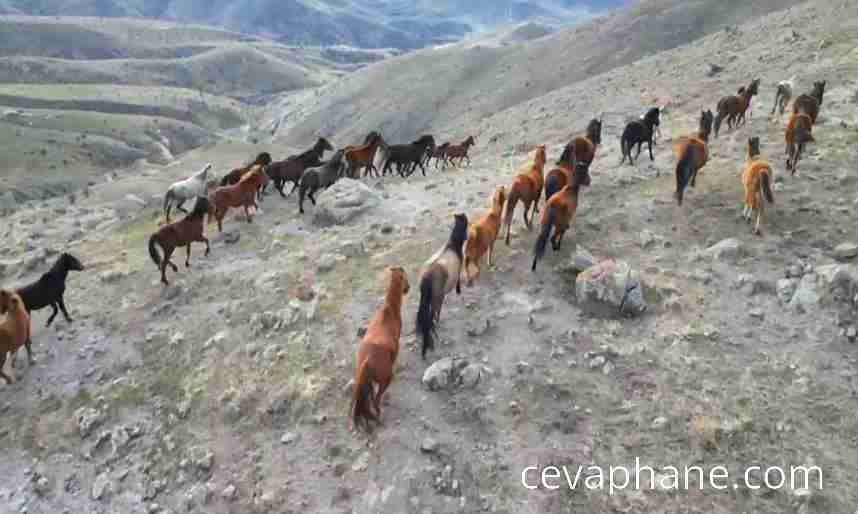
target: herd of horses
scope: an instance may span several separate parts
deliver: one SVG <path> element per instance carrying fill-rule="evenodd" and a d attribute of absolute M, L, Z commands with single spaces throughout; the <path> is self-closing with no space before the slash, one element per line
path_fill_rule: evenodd
<path fill-rule="evenodd" d="M 179 270 L 170 259 L 177 248 L 186 248 L 186 267 L 190 267 L 191 243 L 205 243 L 207 256 L 211 246 L 205 235 L 206 220 L 217 223 L 220 232 L 228 209 L 242 208 L 249 223 L 270 184 L 284 198 L 299 190 L 299 212 L 303 213 L 305 197 L 315 205 L 315 194 L 343 177 L 355 178 L 386 175 L 395 169 L 403 179 L 435 162 L 435 168 L 470 164 L 469 150 L 477 141 L 472 135 L 459 144 L 436 144 L 433 135 L 424 135 L 409 144 L 388 145 L 379 132 L 372 131 L 362 143 L 337 149 L 323 136 L 307 151 L 275 162 L 267 152 L 260 153 L 253 161 L 217 179 L 209 179 L 211 163 L 190 177 L 169 186 L 164 198 L 164 223 L 148 240 L 149 253 L 167 286 L 166 269 Z M 488 255 L 489 267 L 494 263 L 494 245 L 505 227 L 505 244 L 510 245 L 512 219 L 519 202 L 526 229 L 532 232 L 535 214 L 540 214 L 531 268 L 534 272 L 550 241 L 553 251 L 560 250 L 564 235 L 574 224 L 581 190 L 591 185 L 590 169 L 601 143 L 602 117 L 590 120 L 584 133 L 573 137 L 564 147 L 559 159 L 546 172 L 547 148 L 543 143 L 535 146 L 533 160 L 517 170 L 508 186 L 496 186 L 489 209 L 471 223 L 464 213 L 455 214 L 447 243 L 423 263 L 420 273 L 416 332 L 422 340 L 422 358 L 432 349 L 445 297 L 454 290 L 460 295 L 462 280 L 470 287 L 479 277 L 483 257 Z M 411 287 L 403 267 L 386 268 L 387 285 L 383 304 L 376 310 L 358 347 L 350 415 L 353 425 L 381 423 L 381 398 L 392 380 L 402 327 L 401 307 Z M 25 345 L 31 363 L 30 312 L 49 306 L 53 307 L 48 326 L 60 310 L 71 323 L 63 298 L 67 273 L 85 269 L 78 259 L 64 252 L 49 271 L 27 287 L 0 290 L 0 356 L 0 376 L 9 384 L 13 380 L 2 371 L 8 354 L 13 368 L 20 348 Z M 759 93 L 759 78 L 718 102 L 715 113 L 702 110 L 697 132 L 674 138 L 673 149 L 677 161 L 675 199 L 680 207 L 687 187 L 695 188 L 697 176 L 709 160 L 710 133 L 717 138 L 723 121 L 729 130 L 745 124 L 753 97 Z M 820 110 L 826 82 L 816 82 L 812 91 L 792 99 L 795 78 L 778 83 L 772 115 L 779 109 L 782 116 L 791 100 L 793 108 L 785 129 L 787 168 L 794 176 L 806 144 L 814 142 L 812 131 Z M 743 218 L 754 223 L 753 233 L 760 234 L 766 202 L 774 203 L 772 167 L 761 154 L 759 137 L 749 137 L 742 179 L 744 190 Z M 620 139 L 622 161 L 633 164 L 646 142 L 651 160 L 660 128 L 661 109 L 655 107 L 626 125 Z M 177 222 L 169 220 L 173 205 L 186 216 Z M 182 204 L 195 200 L 189 213 Z M 538 203 L 544 194 L 545 200 L 541 215 Z M 380 169 L 375 166 L 377 153 L 381 154 Z M 333 152 L 331 159 L 323 161 L 324 153 Z M 293 184 L 288 194 L 283 191 L 287 183 Z"/>

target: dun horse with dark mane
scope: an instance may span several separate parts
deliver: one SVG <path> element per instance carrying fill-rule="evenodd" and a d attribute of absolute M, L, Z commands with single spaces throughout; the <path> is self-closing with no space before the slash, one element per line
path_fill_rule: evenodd
<path fill-rule="evenodd" d="M 423 338 L 422 351 L 422 356 L 425 360 L 427 351 L 434 347 L 433 337 L 438 323 L 445 296 L 455 288 L 457 294 L 461 294 L 461 276 L 463 260 L 463 247 L 467 238 L 468 226 L 467 217 L 463 214 L 456 214 L 450 236 L 444 247 L 424 263 L 419 284 L 420 290 L 419 306 L 416 321 L 416 332 Z"/>
<path fill-rule="evenodd" d="M 356 429 L 362 419 L 368 430 L 370 420 L 381 423 L 381 408 L 382 397 L 392 380 L 394 368 L 399 351 L 402 321 L 401 310 L 404 296 L 408 294 L 410 287 L 405 271 L 402 267 L 391 267 L 387 270 L 389 280 L 383 304 L 378 308 L 368 324 L 365 334 L 358 347 L 351 405 L 351 418 Z M 378 384 L 378 391 L 374 391 L 374 384 Z"/>

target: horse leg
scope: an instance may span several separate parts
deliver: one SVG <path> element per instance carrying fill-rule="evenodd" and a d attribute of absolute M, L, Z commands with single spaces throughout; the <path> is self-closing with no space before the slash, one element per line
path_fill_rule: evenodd
<path fill-rule="evenodd" d="M 7 356 L 5 351 L 0 352 L 0 376 L 4 379 L 7 384 L 11 384 L 14 383 L 13 379 L 7 375 L 5 373 L 3 370 L 5 366 L 5 363 Z"/>
<path fill-rule="evenodd" d="M 244 207 L 244 209 L 248 223 L 252 223 L 252 216 L 250 212 L 250 205 L 246 204 Z"/>
<path fill-rule="evenodd" d="M 188 215 L 188 211 L 183 207 L 184 203 L 187 200 L 183 199 L 182 199 L 178 201 L 176 205 L 176 209 Z"/>
<path fill-rule="evenodd" d="M 314 191 L 312 191 L 308 193 L 308 197 L 311 201 L 314 207 L 315 205 L 316 207 L 316 201 L 314 197 Z"/>
<path fill-rule="evenodd" d="M 65 318 L 67 322 L 68 323 L 72 323 L 73 321 L 71 317 L 69 315 L 65 306 L 63 297 L 61 296 L 57 301 L 57 303 Z"/>
<path fill-rule="evenodd" d="M 165 285 L 169 285 L 169 283 L 166 278 L 166 270 L 168 263 L 166 256 L 165 258 L 162 262 L 160 267 L 161 275 L 161 282 Z"/>
<path fill-rule="evenodd" d="M 639 141 L 637 145 L 637 151 L 635 157 L 635 159 L 638 159 L 640 155 L 642 148 L 643 141 Z"/>
<path fill-rule="evenodd" d="M 377 417 L 377 421 L 379 425 L 382 425 L 381 405 L 382 401 L 382 397 L 391 381 L 389 376 L 388 379 L 384 381 L 379 382 L 379 388 L 377 392 L 374 397 L 375 408 Z"/>
<path fill-rule="evenodd" d="M 654 157 L 652 152 L 653 142 L 651 137 L 648 142 L 648 147 L 649 153 L 651 160 L 651 162 L 654 161 Z"/>
<path fill-rule="evenodd" d="M 186 268 L 190 268 L 191 245 L 190 241 L 186 246 Z"/>
<path fill-rule="evenodd" d="M 53 310 L 53 311 L 46 323 L 46 327 L 49 327 L 58 313 L 59 311 L 56 302 L 53 302 L 50 304 Z"/>
<path fill-rule="evenodd" d="M 196 240 L 199 242 L 204 242 L 206 246 L 206 248 L 204 256 L 208 256 L 210 252 L 210 246 L 209 239 L 202 235 Z"/>
<path fill-rule="evenodd" d="M 531 202 L 527 201 L 523 202 L 524 209 L 523 212 L 523 218 L 526 226 L 529 231 L 531 230 L 531 220 L 533 216 L 533 213 L 531 213 L 531 219 L 528 219 L 528 212 L 531 207 Z"/>

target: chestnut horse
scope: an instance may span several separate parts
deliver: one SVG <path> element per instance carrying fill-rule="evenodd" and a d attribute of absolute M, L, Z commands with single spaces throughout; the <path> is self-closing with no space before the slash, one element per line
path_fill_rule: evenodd
<path fill-rule="evenodd" d="M 209 224 L 216 218 L 219 232 L 222 232 L 222 222 L 229 208 L 244 207 L 248 223 L 252 223 L 251 206 L 257 211 L 256 194 L 257 188 L 265 186 L 270 179 L 261 166 L 257 165 L 244 175 L 238 184 L 218 188 L 211 192 L 208 197 L 210 214 Z"/>
<path fill-rule="evenodd" d="M 402 322 L 401 308 L 404 296 L 408 294 L 410 287 L 405 271 L 402 267 L 390 267 L 387 271 L 390 277 L 383 302 L 369 321 L 365 334 L 359 345 L 357 353 L 354 382 L 352 390 L 351 416 L 355 429 L 362 418 L 368 431 L 371 419 L 381 424 L 381 407 L 382 396 L 392 381 L 394 368 L 399 351 Z M 374 384 L 378 384 L 378 391 L 374 392 Z"/>
<path fill-rule="evenodd" d="M 797 114 L 801 111 L 810 116 L 812 124 L 815 124 L 823 101 L 824 91 L 826 84 L 825 80 L 820 82 L 814 82 L 814 86 L 813 91 L 809 94 L 804 94 L 797 96 L 793 104 L 793 113 Z"/>
<path fill-rule="evenodd" d="M 232 170 L 221 179 L 219 185 L 224 186 L 233 185 L 238 183 L 244 174 L 251 170 L 252 167 L 257 165 L 266 166 L 272 163 L 272 158 L 268 152 L 262 152 L 251 162 L 244 166 Z"/>
<path fill-rule="evenodd" d="M 744 188 L 744 203 L 743 216 L 748 222 L 752 221 L 753 214 L 756 213 L 756 223 L 753 232 L 758 235 L 762 232 L 760 230 L 765 208 L 764 199 L 770 203 L 774 203 L 774 195 L 771 187 L 773 176 L 772 169 L 768 162 L 760 156 L 760 142 L 758 137 L 753 137 L 748 139 L 748 156 L 742 174 L 742 181 Z"/>
<path fill-rule="evenodd" d="M 787 163 L 786 162 L 787 169 L 791 171 L 791 175 L 795 175 L 797 171 L 797 165 L 801 158 L 805 144 L 815 142 L 812 132 L 813 123 L 811 115 L 805 112 L 801 105 L 798 112 L 792 113 L 788 121 L 785 132 Z"/>
<path fill-rule="evenodd" d="M 301 177 L 306 169 L 310 167 L 316 167 L 322 164 L 321 160 L 325 151 L 333 151 L 334 149 L 330 142 L 323 137 L 320 137 L 312 148 L 298 155 L 291 156 L 282 161 L 275 162 L 265 167 L 265 172 L 274 184 L 274 186 L 283 198 L 287 196 L 283 191 L 286 182 L 292 182 L 293 186 L 289 193 L 291 195 L 299 186 Z M 262 186 L 263 194 L 267 186 Z"/>
<path fill-rule="evenodd" d="M 678 204 L 682 205 L 684 192 L 687 186 L 695 187 L 696 177 L 701 168 L 709 161 L 708 141 L 713 122 L 713 116 L 711 111 L 701 112 L 699 131 L 694 135 L 680 137 L 674 144 L 674 151 L 678 158 L 676 173 L 677 186 L 675 194 Z"/>
<path fill-rule="evenodd" d="M 205 197 L 198 197 L 191 213 L 181 220 L 164 226 L 151 236 L 148 243 L 149 254 L 154 263 L 159 267 L 161 274 L 161 282 L 166 285 L 170 285 L 166 278 L 166 269 L 169 264 L 175 273 L 178 272 L 178 267 L 169 260 L 177 247 L 185 246 L 187 251 L 186 268 L 190 268 L 191 242 L 202 242 L 206 244 L 205 256 L 209 256 L 210 250 L 209 240 L 204 236 L 204 219 L 210 209 L 209 200 Z M 156 246 L 160 246 L 164 253 L 163 260 L 159 255 Z"/>
<path fill-rule="evenodd" d="M 473 285 L 473 281 L 479 277 L 482 257 L 488 252 L 488 264 L 490 268 L 493 264 L 493 251 L 502 221 L 503 209 L 506 199 L 506 191 L 503 185 L 497 187 L 492 199 L 491 210 L 469 227 L 468 234 L 464 250 L 464 271 L 466 278 L 466 285 L 469 287 Z"/>
<path fill-rule="evenodd" d="M 519 200 L 523 202 L 524 209 L 523 216 L 526 226 L 530 231 L 533 214 L 538 212 L 538 204 L 543 186 L 543 172 L 546 159 L 546 147 L 543 143 L 536 146 L 536 153 L 533 163 L 520 168 L 510 187 L 507 202 L 505 221 L 506 227 L 506 244 L 510 245 L 510 232 L 515 208 Z M 529 219 L 527 214 L 533 204 L 533 210 Z"/>
<path fill-rule="evenodd" d="M 375 157 L 379 146 L 383 141 L 381 134 L 373 130 L 367 137 L 363 145 L 351 145 L 344 148 L 344 155 L 348 168 L 347 174 L 351 178 L 359 178 L 360 168 L 364 168 L 364 177 L 369 176 L 371 172 L 375 171 L 377 177 L 378 171 L 374 164 Z"/>
<path fill-rule="evenodd" d="M 0 376 L 9 384 L 13 383 L 13 379 L 5 374 L 3 370 L 8 353 L 11 357 L 10 367 L 14 369 L 17 358 L 17 353 L 21 346 L 25 346 L 28 354 L 28 365 L 32 365 L 34 361 L 32 355 L 30 335 L 31 327 L 31 319 L 22 299 L 17 292 L 8 290 L 0 290 L 0 309 L 8 313 L 5 318 L 0 324 Z"/>
<path fill-rule="evenodd" d="M 440 315 L 445 296 L 455 288 L 457 294 L 461 294 L 461 276 L 463 259 L 463 247 L 467 239 L 468 227 L 468 218 L 463 214 L 454 214 L 454 223 L 448 241 L 442 249 L 437 252 L 428 260 L 424 264 L 420 280 L 420 296 L 418 312 L 416 318 L 416 332 L 422 336 L 422 357 L 425 361 L 427 351 L 434 347 L 433 338 Z"/>
<path fill-rule="evenodd" d="M 464 140 L 461 144 L 457 145 L 450 144 L 445 152 L 445 156 L 448 161 L 455 166 L 460 166 L 463 160 L 467 159 L 469 167 L 472 161 L 468 155 L 469 148 L 476 143 L 474 136 L 470 136 Z M 457 158 L 459 160 L 458 165 L 454 162 Z"/>
<path fill-rule="evenodd" d="M 545 200 L 549 199 L 551 195 L 565 187 L 568 181 L 568 176 L 577 161 L 584 163 L 589 168 L 595 157 L 596 151 L 601 142 L 601 132 L 602 124 L 601 120 L 594 119 L 589 122 L 585 135 L 574 137 L 564 149 L 554 168 L 545 175 Z M 579 154 L 581 158 L 577 159 Z"/>
<path fill-rule="evenodd" d="M 717 137 L 723 120 L 727 120 L 728 129 L 732 129 L 740 121 L 744 122 L 744 115 L 750 106 L 753 96 L 757 95 L 760 79 L 754 79 L 747 88 L 740 89 L 738 95 L 734 95 L 722 98 L 717 105 L 717 115 L 714 121 L 714 131 L 715 137 Z"/>
<path fill-rule="evenodd" d="M 566 186 L 551 196 L 546 203 L 546 207 L 541 217 L 541 230 L 534 247 L 534 257 L 532 265 L 532 271 L 536 271 L 537 261 L 544 256 L 548 240 L 550 235 L 553 250 L 557 251 L 561 248 L 562 239 L 565 233 L 574 222 L 578 204 L 578 198 L 580 186 L 590 186 L 589 166 L 579 161 L 575 167 L 575 172 Z"/>

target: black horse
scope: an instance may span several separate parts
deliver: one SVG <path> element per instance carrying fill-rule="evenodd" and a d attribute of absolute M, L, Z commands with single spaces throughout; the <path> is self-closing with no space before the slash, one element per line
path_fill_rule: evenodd
<path fill-rule="evenodd" d="M 343 162 L 344 148 L 336 151 L 330 160 L 320 167 L 306 170 L 300 182 L 299 197 L 299 213 L 304 214 L 303 203 L 305 196 L 309 198 L 315 207 L 316 201 L 313 195 L 319 190 L 327 188 L 336 182 L 343 174 L 345 165 Z"/>
<path fill-rule="evenodd" d="M 660 111 L 657 107 L 649 110 L 642 119 L 629 122 L 626 126 L 621 137 L 621 149 L 622 155 L 621 166 L 625 161 L 627 157 L 632 166 L 634 163 L 634 159 L 640 155 L 643 142 L 648 143 L 648 148 L 651 161 L 654 161 L 652 150 L 654 133 L 656 128 L 660 127 Z M 637 144 L 637 153 L 633 159 L 631 152 L 635 144 Z"/>
<path fill-rule="evenodd" d="M 386 160 L 382 170 L 382 175 L 386 175 L 392 164 L 396 164 L 402 177 L 409 176 L 420 166 L 423 176 L 427 175 L 423 162 L 428 150 L 435 149 L 435 141 L 433 136 L 429 135 L 425 135 L 410 144 L 398 145 L 392 145 L 388 147 Z"/>

